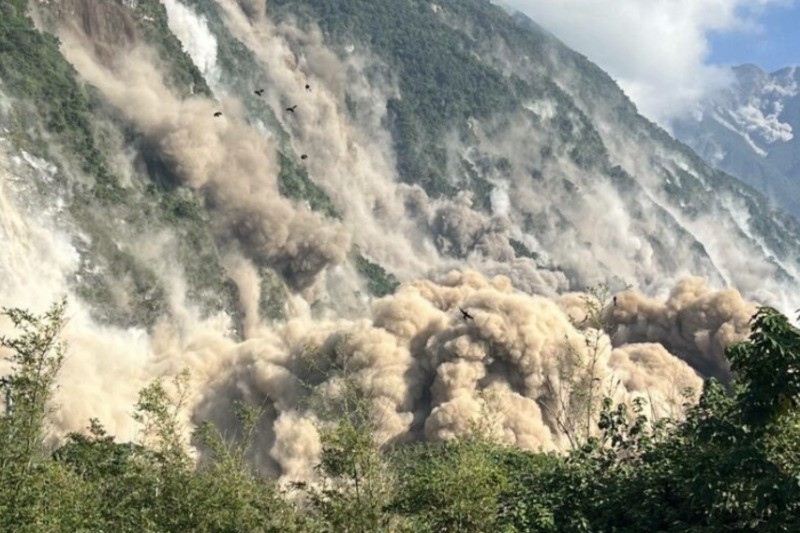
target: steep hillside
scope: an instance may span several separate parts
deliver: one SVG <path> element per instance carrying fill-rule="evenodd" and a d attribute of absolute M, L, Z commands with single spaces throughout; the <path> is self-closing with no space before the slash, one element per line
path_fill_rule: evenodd
<path fill-rule="evenodd" d="M 693 116 L 676 121 L 673 128 L 676 136 L 688 144 L 709 163 L 740 178 L 766 195 L 796 217 L 800 217 L 800 194 L 797 187 L 800 181 L 800 142 L 796 133 L 800 127 L 800 72 L 795 68 L 786 68 L 768 74 L 752 64 L 733 68 L 734 83 L 700 103 Z"/>
<path fill-rule="evenodd" d="M 496 259 L 516 255 L 502 242 L 504 237 L 519 241 L 564 273 L 569 286 L 580 287 L 604 277 L 618 276 L 629 283 L 647 285 L 684 272 L 701 273 L 716 282 L 726 282 L 747 290 L 746 271 L 756 267 L 779 281 L 793 279 L 797 272 L 798 226 L 782 213 L 774 211 L 757 192 L 706 165 L 689 150 L 640 116 L 606 74 L 522 17 L 513 20 L 486 2 L 330 2 L 322 1 L 274 3 L 277 18 L 321 26 L 326 37 L 343 55 L 363 53 L 377 55 L 393 73 L 398 92 L 387 100 L 387 121 L 397 159 L 398 179 L 421 186 L 431 198 L 455 196 L 456 191 L 471 190 L 476 211 L 484 213 L 481 225 L 487 227 L 494 216 L 511 222 L 503 237 L 493 232 L 494 247 L 483 247 L 483 255 Z M 484 236 L 474 234 L 437 236 L 440 251 L 464 250 L 459 238 L 474 242 Z M 743 256 L 762 258 L 744 268 L 725 248 L 734 241 Z M 491 201 L 508 193 L 509 204 L 493 210 Z M 727 245 L 716 241 L 718 235 L 726 235 Z M 405 21 L 393 27 L 391 20 Z M 708 232 L 712 220 L 716 231 Z M 442 215 L 452 220 L 459 215 Z"/>
<path fill-rule="evenodd" d="M 139 427 L 128 415 L 138 390 L 156 377 L 189 369 L 193 378 L 181 422 L 214 421 L 235 436 L 242 426 L 229 415 L 238 401 L 264 408 L 252 458 L 262 471 L 286 481 L 311 478 L 321 450 L 319 432 L 325 412 L 312 398 L 341 393 L 344 381 L 355 380 L 369 402 L 380 442 L 440 441 L 467 434 L 487 409 L 497 414 L 502 442 L 530 449 L 560 450 L 591 433 L 604 394 L 624 403 L 647 396 L 657 412 L 681 413 L 684 388 L 700 388 L 700 375 L 731 377 L 724 349 L 747 333 L 754 300 L 792 310 L 798 299 L 800 227 L 753 189 L 704 163 L 695 153 L 643 118 L 604 72 L 533 24 L 483 1 L 351 0 L 112 0 L 10 1 L 0 3 L 0 238 L 0 305 L 42 308 L 66 293 L 72 317 L 65 335 L 71 346 L 56 397 L 55 434 L 81 429 L 96 416 L 120 439 L 132 439 Z"/>

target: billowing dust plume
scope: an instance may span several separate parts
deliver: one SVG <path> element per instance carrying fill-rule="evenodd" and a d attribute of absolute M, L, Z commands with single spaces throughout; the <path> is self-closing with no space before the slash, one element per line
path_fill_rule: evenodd
<path fill-rule="evenodd" d="M 291 320 L 284 326 L 262 331 L 246 341 L 212 356 L 210 348 L 200 357 L 175 354 L 169 359 L 202 365 L 202 375 L 212 377 L 197 387 L 198 395 L 194 415 L 197 420 L 209 418 L 226 428 L 235 399 L 265 407 L 265 417 L 261 435 L 259 464 L 269 473 L 287 476 L 309 471 L 320 449 L 314 422 L 323 416 L 309 399 L 316 394 L 336 396 L 347 378 L 366 393 L 373 411 L 379 442 L 386 444 L 424 439 L 434 441 L 465 435 L 486 421 L 500 441 L 530 449 L 563 449 L 584 428 L 586 405 L 579 402 L 589 391 L 598 401 L 604 394 L 626 402 L 639 395 L 648 400 L 655 416 L 679 415 L 685 390 L 700 391 L 701 379 L 689 365 L 653 342 L 617 343 L 617 348 L 603 331 L 577 329 L 564 309 L 549 299 L 517 292 L 506 277 L 487 278 L 474 271 L 452 271 L 435 281 L 421 280 L 403 284 L 396 294 L 375 302 L 370 318 L 353 321 L 311 321 L 305 317 Z M 473 318 L 463 319 L 460 308 L 466 309 Z"/>
<path fill-rule="evenodd" d="M 237 434 L 232 414 L 237 399 L 264 408 L 254 459 L 263 471 L 286 480 L 310 478 L 321 449 L 317 427 L 327 419 L 313 398 L 338 396 L 350 380 L 366 393 L 377 425 L 377 439 L 384 445 L 424 439 L 436 441 L 464 435 L 485 424 L 500 441 L 529 449 L 561 450 L 590 428 L 596 413 L 584 400 L 610 395 L 618 401 L 647 397 L 654 416 L 680 413 L 683 391 L 701 389 L 699 373 L 725 374 L 722 352 L 730 342 L 744 337 L 753 307 L 732 290 L 713 292 L 694 278 L 679 283 L 665 303 L 628 291 L 601 312 L 613 336 L 597 329 L 578 329 L 588 311 L 583 294 L 551 298 L 568 284 L 561 273 L 536 269 L 532 261 L 520 262 L 502 234 L 508 230 L 502 217 L 477 216 L 457 201 L 432 203 L 418 187 L 398 186 L 381 173 L 393 176 L 391 161 L 357 129 L 349 127 L 338 107 L 342 94 L 338 60 L 320 45 L 320 35 L 299 36 L 289 28 L 272 28 L 264 19 L 258 2 L 220 0 L 240 38 L 255 50 L 259 38 L 269 37 L 276 46 L 258 48 L 258 58 L 269 66 L 275 91 L 264 98 L 278 110 L 284 93 L 302 81 L 294 66 L 306 68 L 314 88 L 301 109 L 308 121 L 287 126 L 293 137 L 315 148 L 312 172 L 327 166 L 336 207 L 348 205 L 341 223 L 321 217 L 278 194 L 276 148 L 270 140 L 245 122 L 241 103 L 231 96 L 218 103 L 202 98 L 177 99 L 163 83 L 152 52 L 136 41 L 123 48 L 76 25 L 61 32 L 64 54 L 160 155 L 178 180 L 198 193 L 213 219 L 226 264 L 240 291 L 240 305 L 246 314 L 244 342 L 232 341 L 224 315 L 202 320 L 189 308 L 183 315 L 163 320 L 149 331 L 117 329 L 94 324 L 79 300 L 71 307 L 71 320 L 65 335 L 71 350 L 61 375 L 54 424 L 57 433 L 82 429 L 95 416 L 122 440 L 136 437 L 136 428 L 129 415 L 138 390 L 158 376 L 171 376 L 187 368 L 192 377 L 186 423 L 213 420 L 229 435 Z M 438 238 L 431 246 L 466 260 L 475 249 L 493 260 L 491 277 L 466 268 L 403 283 L 395 294 L 377 301 L 357 319 L 314 319 L 303 290 L 344 258 L 351 238 L 377 251 L 412 272 L 445 262 L 420 238 L 394 239 L 395 235 L 420 237 L 404 217 L 416 208 Z M 293 312 L 285 323 L 265 324 L 258 319 L 258 264 L 273 266 L 293 287 Z M 11 235 L 15 257 L 33 259 L 3 266 L 26 280 L 36 274 L 22 271 L 38 257 L 19 243 L 36 230 L 18 209 L 14 217 L 0 215 L 3 230 Z M 288 52 L 291 39 L 305 52 L 296 57 Z M 384 226 L 364 223 L 385 219 Z"/>
<path fill-rule="evenodd" d="M 322 219 L 303 205 L 296 204 L 279 195 L 277 180 L 279 169 L 275 147 L 254 128 L 247 125 L 241 116 L 242 110 L 235 100 L 226 100 L 218 104 L 203 98 L 177 99 L 163 83 L 152 52 L 145 47 L 115 48 L 113 58 L 103 61 L 93 52 L 97 38 L 89 39 L 82 28 L 74 27 L 61 33 L 64 53 L 86 80 L 100 89 L 109 102 L 116 106 L 158 152 L 181 183 L 198 192 L 211 212 L 221 242 L 234 241 L 256 262 L 270 265 L 283 275 L 294 288 L 303 289 L 312 284 L 317 274 L 328 264 L 341 262 L 348 248 L 348 238 L 336 221 Z M 223 111 L 223 117 L 214 117 L 215 111 Z"/>
<path fill-rule="evenodd" d="M 726 380 L 730 377 L 730 366 L 724 354 L 725 348 L 733 342 L 744 339 L 749 331 L 749 321 L 757 309 L 754 304 L 745 301 L 735 289 L 712 291 L 701 278 L 685 278 L 675 285 L 665 303 L 634 292 L 624 292 L 617 297 L 617 305 L 608 309 L 608 320 L 619 328 L 614 338 L 614 344 L 642 342 L 657 342 L 673 353 L 679 354 L 702 374 Z"/>
<path fill-rule="evenodd" d="M 237 434 L 231 415 L 236 400 L 263 407 L 264 414 L 254 460 L 264 472 L 287 480 L 310 477 L 321 448 L 316 425 L 327 416 L 312 399 L 318 397 L 335 398 L 347 380 L 365 392 L 376 423 L 378 441 L 384 445 L 425 439 L 435 441 L 468 435 L 475 427 L 488 426 L 499 441 L 533 450 L 562 450 L 586 428 L 587 391 L 598 401 L 606 394 L 620 402 L 640 396 L 648 400 L 654 416 L 680 416 L 684 390 L 700 391 L 701 380 L 695 370 L 644 335 L 640 343 L 613 343 L 603 331 L 576 329 L 566 311 L 549 299 L 517 292 L 506 277 L 487 278 L 474 271 L 453 271 L 436 281 L 423 280 L 406 283 L 394 295 L 375 302 L 370 318 L 358 320 L 321 321 L 299 316 L 280 326 L 260 329 L 244 342 L 236 343 L 225 337 L 220 323 L 195 324 L 193 330 L 181 332 L 173 325 L 163 324 L 138 342 L 71 328 L 68 332 L 72 355 L 65 368 L 58 397 L 61 408 L 55 420 L 60 431 L 81 429 L 89 416 L 97 416 L 114 432 L 129 436 L 132 429 L 129 417 L 134 391 L 159 375 L 172 375 L 187 367 L 192 374 L 192 394 L 187 415 L 195 422 L 211 419 L 230 435 Z M 474 318 L 464 320 L 459 308 L 467 310 Z M 593 426 L 597 409 L 593 409 L 587 424 Z M 123 390 L 114 389 L 118 382 L 125 383 Z"/>

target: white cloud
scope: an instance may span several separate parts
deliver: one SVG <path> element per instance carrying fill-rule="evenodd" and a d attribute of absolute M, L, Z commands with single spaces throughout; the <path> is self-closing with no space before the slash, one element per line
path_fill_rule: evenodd
<path fill-rule="evenodd" d="M 643 114 L 662 124 L 666 124 L 670 118 L 684 112 L 709 89 L 727 83 L 728 77 L 725 67 L 708 64 L 707 59 L 710 51 L 708 37 L 713 32 L 758 32 L 757 16 L 767 5 L 788 5 L 796 0 L 505 0 L 501 3 L 523 12 L 553 33 L 568 45 L 589 58 L 610 73 L 636 104 Z"/>

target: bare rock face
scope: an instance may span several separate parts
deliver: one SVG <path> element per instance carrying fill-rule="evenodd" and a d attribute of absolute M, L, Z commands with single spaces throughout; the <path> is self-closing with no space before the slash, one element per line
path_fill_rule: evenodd
<path fill-rule="evenodd" d="M 114 58 L 116 50 L 130 48 L 140 39 L 136 27 L 131 8 L 120 0 L 103 1 L 85 0 L 63 0 L 47 6 L 56 23 L 71 25 L 78 29 L 89 38 L 94 45 L 96 54 L 106 63 L 111 62 Z"/>

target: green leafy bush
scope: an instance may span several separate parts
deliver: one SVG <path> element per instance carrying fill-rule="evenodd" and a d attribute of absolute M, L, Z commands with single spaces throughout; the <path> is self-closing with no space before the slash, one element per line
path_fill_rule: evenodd
<path fill-rule="evenodd" d="M 367 282 L 367 287 L 371 295 L 378 297 L 382 297 L 394 293 L 400 284 L 396 277 L 392 274 L 386 271 L 382 266 L 367 259 L 356 249 L 352 255 L 355 264 L 356 270 Z"/>

